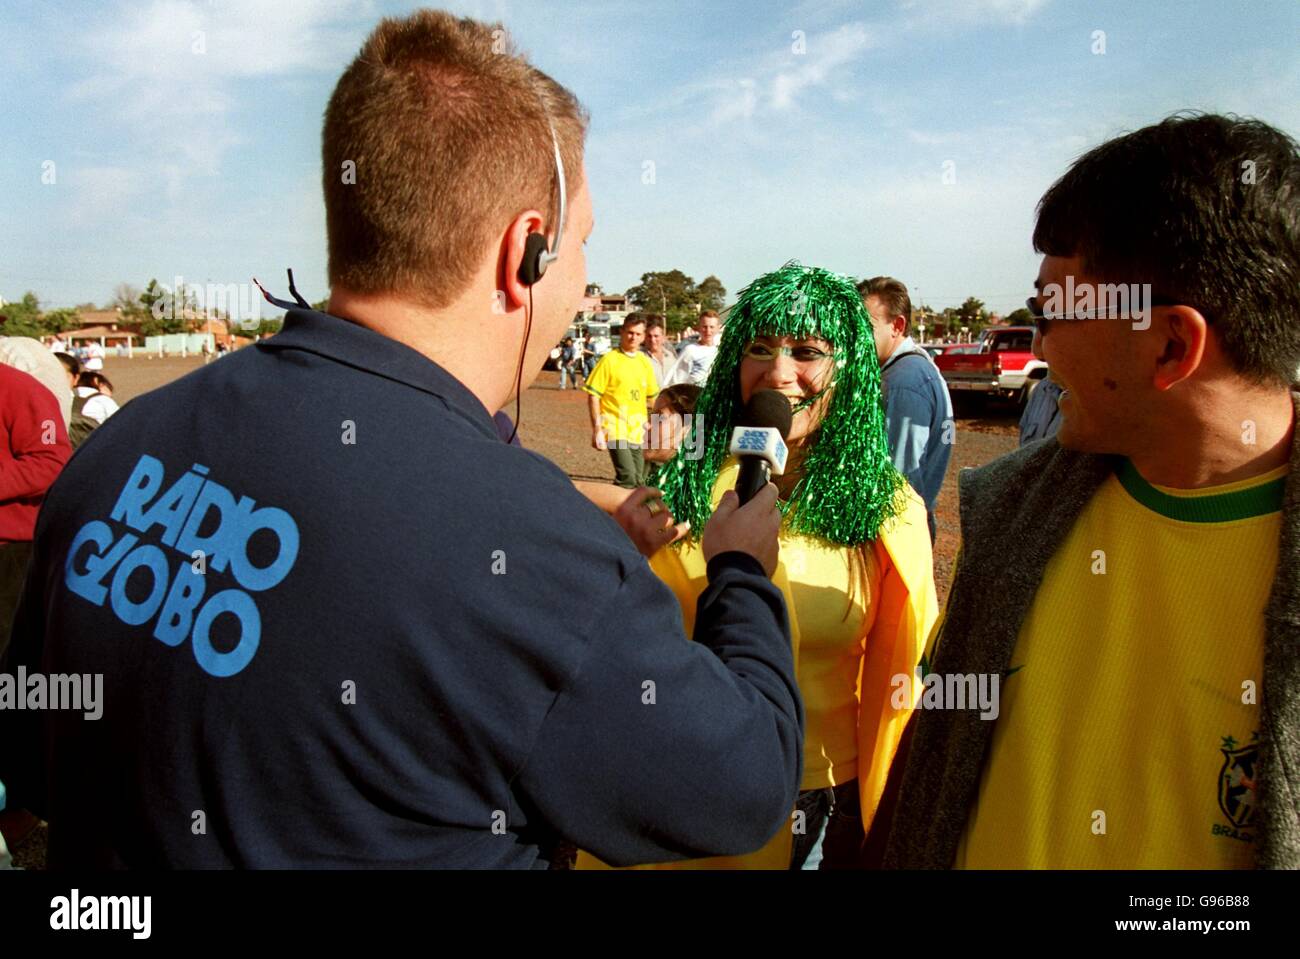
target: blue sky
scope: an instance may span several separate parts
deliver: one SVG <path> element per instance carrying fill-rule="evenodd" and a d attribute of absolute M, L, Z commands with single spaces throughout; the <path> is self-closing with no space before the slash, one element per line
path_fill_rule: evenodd
<path fill-rule="evenodd" d="M 586 161 L 598 225 L 588 248 L 589 278 L 619 292 L 650 270 L 681 269 L 698 279 L 714 272 L 733 295 L 752 278 L 792 258 L 854 275 L 895 274 L 938 309 L 974 294 L 1003 312 L 1023 303 L 1038 266 L 1030 242 L 1035 202 L 1075 156 L 1109 137 L 1185 108 L 1254 115 L 1300 137 L 1300 3 L 1292 1 L 1157 0 L 1077 3 L 1060 0 L 898 0 L 786 3 L 483 2 L 447 4 L 452 11 L 503 22 L 532 60 L 575 92 L 593 114 Z M 412 9 L 410 4 L 348 0 L 232 0 L 18 3 L 0 7 L 0 132 L 0 295 L 10 300 L 33 288 L 48 307 L 106 301 L 121 281 L 244 283 L 255 275 L 281 293 L 286 265 L 310 300 L 327 294 L 319 158 L 320 121 L 333 84 L 378 18 Z"/>

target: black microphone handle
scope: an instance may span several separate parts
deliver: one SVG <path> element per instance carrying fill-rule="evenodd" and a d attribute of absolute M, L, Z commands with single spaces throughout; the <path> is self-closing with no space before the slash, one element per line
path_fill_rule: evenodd
<path fill-rule="evenodd" d="M 739 475 L 735 488 L 742 506 L 754 497 L 770 480 L 770 466 L 763 456 L 749 455 L 740 457 L 740 468 Z"/>

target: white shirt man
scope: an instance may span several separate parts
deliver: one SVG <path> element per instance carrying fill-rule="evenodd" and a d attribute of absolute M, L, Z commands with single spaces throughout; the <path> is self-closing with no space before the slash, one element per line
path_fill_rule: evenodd
<path fill-rule="evenodd" d="M 102 371 L 105 352 L 104 347 L 97 342 L 92 340 L 86 345 L 86 358 L 84 366 L 86 370 L 97 371 Z"/>
<path fill-rule="evenodd" d="M 707 311 L 701 315 L 696 328 L 699 334 L 699 342 L 684 346 L 669 376 L 669 385 L 688 383 L 703 387 L 717 352 L 717 345 L 720 337 L 721 323 L 717 314 L 711 311 Z"/>

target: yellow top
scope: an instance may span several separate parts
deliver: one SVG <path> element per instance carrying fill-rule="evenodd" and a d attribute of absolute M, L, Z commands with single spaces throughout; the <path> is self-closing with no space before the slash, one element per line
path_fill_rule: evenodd
<path fill-rule="evenodd" d="M 1276 566 L 1285 467 L 1243 482 L 1190 492 L 1148 485 L 1128 463 L 1101 486 L 1050 563 L 1018 639 L 1000 695 L 1000 712 L 977 797 L 956 861 L 958 868 L 1183 869 L 1250 867 L 1252 860 L 1256 736 L 1263 661 L 1264 613 Z"/>
<path fill-rule="evenodd" d="M 617 349 L 607 352 L 598 362 L 584 386 L 585 391 L 600 398 L 600 414 L 602 430 L 609 441 L 628 441 L 638 444 L 642 442 L 649 401 L 655 397 L 659 390 L 654 368 L 646 354 L 639 351 L 631 356 Z"/>
<path fill-rule="evenodd" d="M 871 824 L 895 750 L 911 711 L 892 708 L 890 680 L 897 674 L 913 675 L 938 611 L 925 506 L 909 488 L 905 511 L 883 527 L 877 541 L 860 551 L 850 570 L 850 549 L 783 530 L 780 540 L 780 559 L 773 580 L 782 593 L 789 613 L 797 678 L 805 708 L 804 790 L 857 778 L 865 828 Z M 651 567 L 673 591 L 681 606 L 687 635 L 693 634 L 697 599 L 707 585 L 706 564 L 698 544 L 660 550 L 651 560 Z M 762 849 L 744 857 L 718 857 L 663 864 L 652 868 L 701 869 L 788 869 L 792 842 L 791 829 L 781 829 Z M 739 466 L 734 460 L 725 465 L 714 484 L 713 503 L 734 486 Z M 602 862 L 580 852 L 576 868 L 603 868 Z"/>

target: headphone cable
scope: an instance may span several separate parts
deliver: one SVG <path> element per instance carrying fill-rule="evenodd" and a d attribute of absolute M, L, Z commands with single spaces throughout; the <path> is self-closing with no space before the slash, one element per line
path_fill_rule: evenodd
<path fill-rule="evenodd" d="M 518 432 L 521 415 L 521 401 L 522 373 L 525 360 L 527 345 L 530 337 L 533 308 L 533 286 L 529 283 L 528 290 L 528 308 L 526 312 L 526 318 L 524 336 L 517 368 L 516 393 L 516 412 L 514 428 L 506 445 L 513 445 Z"/>

